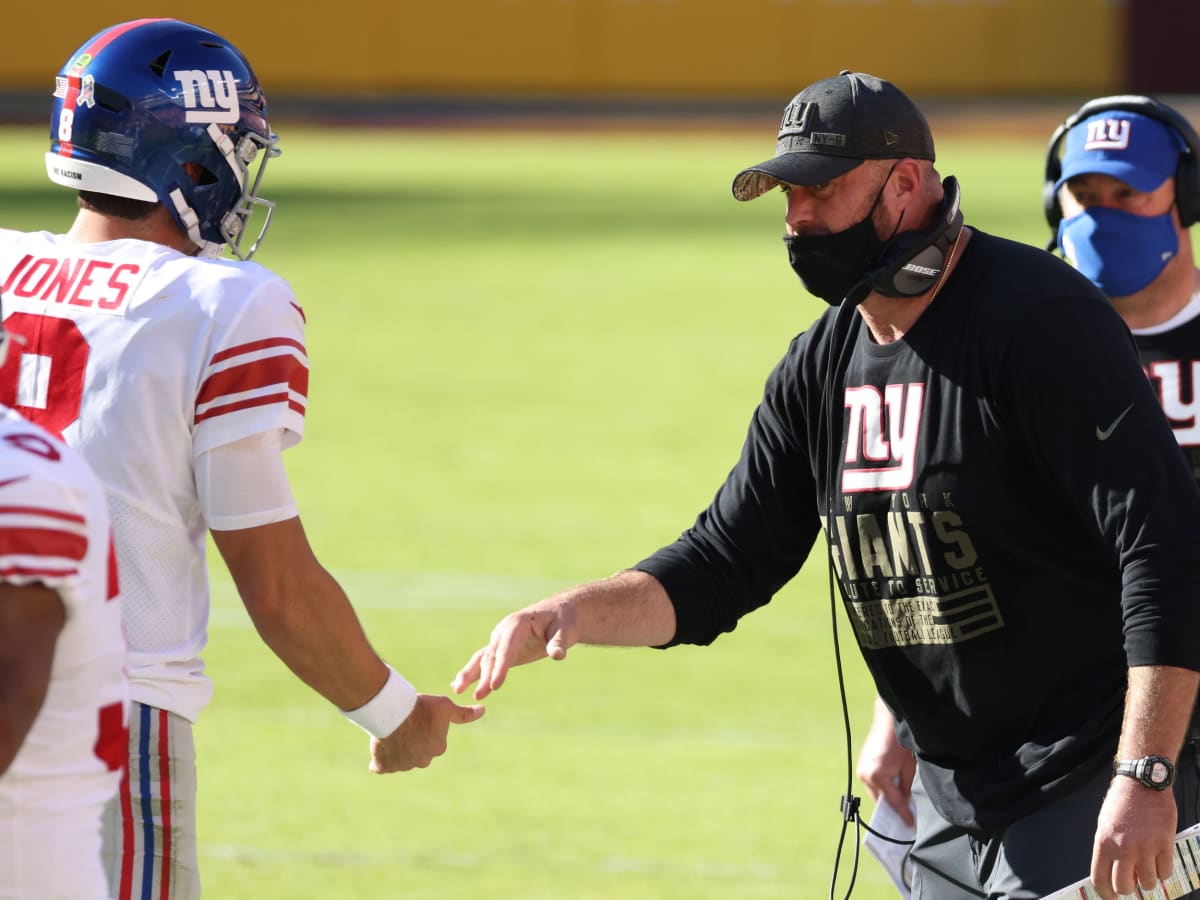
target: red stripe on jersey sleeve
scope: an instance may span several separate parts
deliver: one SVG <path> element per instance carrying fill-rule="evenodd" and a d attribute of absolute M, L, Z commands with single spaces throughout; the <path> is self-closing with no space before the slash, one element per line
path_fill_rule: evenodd
<path fill-rule="evenodd" d="M 291 353 L 253 361 L 226 369 L 209 376 L 201 386 L 196 399 L 196 406 L 200 406 L 225 396 L 286 383 L 291 391 L 306 397 L 308 382 L 308 368 Z"/>
<path fill-rule="evenodd" d="M 243 344 L 228 348 L 213 355 L 210 361 L 210 366 L 238 355 L 278 347 L 292 347 L 307 355 L 303 343 L 287 338 L 270 338 Z"/>
<path fill-rule="evenodd" d="M 305 406 L 294 399 L 289 393 L 280 392 L 273 394 L 251 398 L 211 407 L 203 413 L 199 413 L 195 416 L 194 424 L 198 424 L 205 420 L 229 413 L 262 406 L 267 406 L 282 403 L 286 403 L 290 409 L 298 413 L 303 417 L 305 413 Z"/>
<path fill-rule="evenodd" d="M 51 557 L 75 560 L 82 560 L 87 552 L 88 540 L 84 535 L 46 528 L 28 527 L 0 527 L 0 557 L 13 556 Z"/>
<path fill-rule="evenodd" d="M 41 580 L 49 578 L 58 579 L 64 579 L 77 576 L 80 570 L 76 567 L 62 568 L 36 567 L 15 565 L 15 566 L 0 567 L 0 579 L 11 580 L 15 577 L 23 577 L 32 580 Z"/>
<path fill-rule="evenodd" d="M 39 507 L 28 506 L 0 505 L 0 516 L 12 514 L 23 515 L 33 515 L 82 524 L 86 524 L 86 520 L 82 515 Z"/>

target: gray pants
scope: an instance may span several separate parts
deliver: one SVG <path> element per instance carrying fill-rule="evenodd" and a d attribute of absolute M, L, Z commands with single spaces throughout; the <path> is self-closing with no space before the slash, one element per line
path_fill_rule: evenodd
<path fill-rule="evenodd" d="M 912 790 L 917 809 L 917 836 L 911 857 L 915 865 L 913 900 L 1037 900 L 1089 875 L 1097 817 L 1112 774 L 1104 769 L 1081 787 L 999 832 L 981 837 L 972 835 L 942 819 L 932 805 L 921 783 L 919 768 Z"/>
<path fill-rule="evenodd" d="M 972 897 L 993 900 L 1030 900 L 1050 894 L 1089 875 L 1097 817 L 1111 778 L 1105 769 L 1089 782 L 1045 808 L 986 838 L 973 837 L 942 819 L 930 803 L 917 774 L 913 787 L 918 822 L 917 841 L 910 856 L 916 867 L 912 895 L 915 900 L 967 900 Z M 1200 730 L 1184 745 L 1178 758 L 1175 791 L 1179 831 L 1200 821 Z M 1179 900 L 1200 900 L 1200 891 L 1194 891 Z"/>

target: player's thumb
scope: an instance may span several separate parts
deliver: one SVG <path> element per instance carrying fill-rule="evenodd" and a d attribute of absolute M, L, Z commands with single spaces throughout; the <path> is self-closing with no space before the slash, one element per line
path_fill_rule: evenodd
<path fill-rule="evenodd" d="M 466 724 L 477 720 L 483 716 L 485 712 L 485 707 L 481 705 L 475 705 L 463 706 L 456 704 L 452 704 L 449 721 L 453 724 Z"/>

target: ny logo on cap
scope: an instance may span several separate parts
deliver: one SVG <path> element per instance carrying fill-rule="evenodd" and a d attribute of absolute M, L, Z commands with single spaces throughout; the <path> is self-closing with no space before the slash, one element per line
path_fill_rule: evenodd
<path fill-rule="evenodd" d="M 1099 150 L 1124 150 L 1128 148 L 1131 128 L 1131 122 L 1127 119 L 1105 119 L 1087 122 L 1087 133 L 1084 145 L 1084 151 Z"/>
<path fill-rule="evenodd" d="M 785 110 L 780 124 L 779 139 L 787 136 L 803 134 L 809 128 L 809 120 L 817 104 L 805 101 L 792 101 Z"/>
<path fill-rule="evenodd" d="M 823 146 L 844 147 L 846 143 L 846 135 L 839 133 L 810 131 L 813 114 L 818 111 L 818 103 L 806 101 L 792 101 L 785 110 L 780 126 L 777 142 L 777 154 L 804 149 L 806 145 L 813 147 Z"/>

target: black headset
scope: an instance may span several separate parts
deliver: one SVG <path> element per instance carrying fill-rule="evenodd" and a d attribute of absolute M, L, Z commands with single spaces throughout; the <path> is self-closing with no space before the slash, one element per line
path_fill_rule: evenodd
<path fill-rule="evenodd" d="M 1048 145 L 1043 190 L 1043 204 L 1046 218 L 1053 236 L 1047 249 L 1053 249 L 1057 244 L 1058 227 L 1063 217 L 1060 201 L 1055 185 L 1062 173 L 1060 146 L 1068 131 L 1083 120 L 1105 111 L 1122 111 L 1140 114 L 1157 121 L 1172 129 L 1184 141 L 1185 147 L 1181 152 L 1175 176 L 1175 202 L 1181 225 L 1185 228 L 1200 220 L 1200 138 L 1190 123 L 1178 112 L 1169 106 L 1148 96 L 1136 95 L 1118 95 L 1098 98 L 1087 102 L 1061 124 L 1053 134 Z"/>
<path fill-rule="evenodd" d="M 961 193 L 956 177 L 950 176 L 943 181 L 944 196 L 934 223 L 927 230 L 904 232 L 895 237 L 878 263 L 866 272 L 858 283 L 846 295 L 855 306 L 871 290 L 895 298 L 919 296 L 932 288 L 940 277 L 946 265 L 949 252 L 960 232 L 963 224 L 963 215 L 960 208 Z"/>

